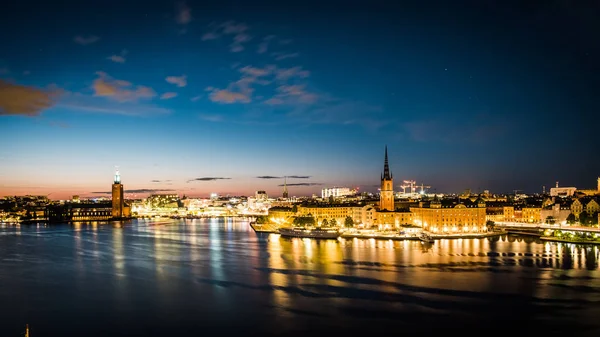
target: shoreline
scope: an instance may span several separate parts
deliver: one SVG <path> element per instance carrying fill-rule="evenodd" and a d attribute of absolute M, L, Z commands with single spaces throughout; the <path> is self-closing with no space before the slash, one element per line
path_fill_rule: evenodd
<path fill-rule="evenodd" d="M 542 241 L 551 242 L 555 242 L 568 243 L 577 244 L 596 245 L 600 245 L 600 241 L 579 241 L 562 239 L 553 237 L 545 236 L 541 236 L 539 239 Z"/>

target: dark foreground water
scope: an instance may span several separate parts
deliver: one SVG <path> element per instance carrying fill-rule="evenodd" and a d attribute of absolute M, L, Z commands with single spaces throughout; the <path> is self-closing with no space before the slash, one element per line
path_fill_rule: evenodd
<path fill-rule="evenodd" d="M 284 239 L 276 235 L 255 234 L 244 221 L 207 219 L 201 220 L 143 221 L 124 223 L 39 226 L 29 225 L 0 227 L 0 336 L 19 336 L 25 324 L 30 323 L 32 337 L 61 336 L 318 336 L 379 336 L 460 332 L 464 335 L 493 335 L 497 333 L 575 336 L 596 335 L 600 332 L 600 276 L 598 247 L 555 243 L 541 243 L 514 237 L 483 239 L 441 240 L 432 245 L 414 241 L 337 240 Z"/>

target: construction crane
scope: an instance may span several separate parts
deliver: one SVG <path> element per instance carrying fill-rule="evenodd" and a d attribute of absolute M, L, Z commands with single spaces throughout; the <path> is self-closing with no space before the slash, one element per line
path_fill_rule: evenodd
<path fill-rule="evenodd" d="M 410 187 L 410 185 L 399 185 L 399 187 L 403 189 L 403 192 L 401 193 L 406 194 L 406 188 Z"/>
<path fill-rule="evenodd" d="M 412 180 L 404 180 L 403 183 L 409 185 L 405 187 L 410 187 L 410 191 L 413 195 L 416 191 L 416 181 Z"/>
<path fill-rule="evenodd" d="M 423 194 L 425 193 L 425 188 L 431 188 L 431 186 L 428 186 L 423 184 L 421 185 L 420 186 L 421 190 L 420 193 Z"/>

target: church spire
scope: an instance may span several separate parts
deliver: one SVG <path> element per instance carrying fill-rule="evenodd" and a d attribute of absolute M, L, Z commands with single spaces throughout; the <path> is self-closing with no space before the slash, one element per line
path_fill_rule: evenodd
<path fill-rule="evenodd" d="M 391 180 L 392 178 L 392 174 L 390 173 L 388 159 L 387 144 L 385 147 L 385 154 L 384 167 L 384 171 L 382 175 L 382 180 Z"/>
<path fill-rule="evenodd" d="M 285 176 L 284 176 L 284 182 L 283 197 L 284 199 L 288 199 L 287 181 L 287 177 Z"/>

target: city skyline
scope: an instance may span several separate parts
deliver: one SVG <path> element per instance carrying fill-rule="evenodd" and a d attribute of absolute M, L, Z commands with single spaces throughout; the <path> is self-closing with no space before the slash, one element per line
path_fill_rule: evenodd
<path fill-rule="evenodd" d="M 61 11 L 46 3 L 12 4 L 0 16 L 0 28 L 9 34 L 0 53 L 0 143 L 10 145 L 0 148 L 0 196 L 31 194 L 66 200 L 75 194 L 88 197 L 108 192 L 115 166 L 119 167 L 127 195 L 127 190 L 205 196 L 211 193 L 251 196 L 256 189 L 280 196 L 284 175 L 291 195 L 309 195 L 331 186 L 359 187 L 361 191 L 376 192 L 383 167 L 383 151 L 386 144 L 396 192 L 404 179 L 431 186 L 437 193 L 483 192 L 511 193 L 514 189 L 532 193 L 553 187 L 557 180 L 561 186 L 594 187 L 600 170 L 594 146 L 584 135 L 594 135 L 599 104 L 593 88 L 599 88 L 597 59 L 600 51 L 592 35 L 599 24 L 588 18 L 587 8 L 558 2 L 512 11 L 509 5 L 474 2 L 466 9 L 438 1 L 439 14 L 428 9 L 435 2 L 392 4 L 374 1 L 369 7 L 337 2 L 321 3 L 319 13 L 297 5 L 263 1 L 251 5 L 238 1 L 209 4 L 201 2 L 156 2 L 139 7 L 132 2 L 105 1 L 85 5 L 67 1 L 70 11 Z M 553 29 L 557 15 L 578 14 L 561 18 L 563 25 Z"/>

